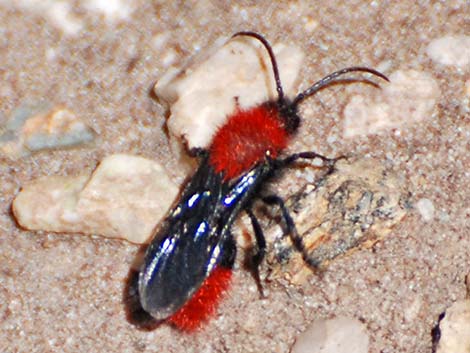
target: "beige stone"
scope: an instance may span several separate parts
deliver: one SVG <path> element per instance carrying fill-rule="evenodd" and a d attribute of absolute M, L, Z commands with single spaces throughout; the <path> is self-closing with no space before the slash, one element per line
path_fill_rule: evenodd
<path fill-rule="evenodd" d="M 117 154 L 105 158 L 92 174 L 72 177 L 56 176 L 43 177 L 24 186 L 13 202 L 13 212 L 19 224 L 26 229 L 59 232 L 74 232 L 100 235 L 112 238 L 121 238 L 136 243 L 143 243 L 149 240 L 155 227 L 165 215 L 178 193 L 178 187 L 171 181 L 166 172 L 159 164 L 141 157 L 122 154 Z"/>

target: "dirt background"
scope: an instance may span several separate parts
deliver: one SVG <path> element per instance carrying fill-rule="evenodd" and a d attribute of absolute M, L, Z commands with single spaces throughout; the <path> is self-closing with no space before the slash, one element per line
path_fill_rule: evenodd
<path fill-rule="evenodd" d="M 123 12 L 99 12 L 84 5 L 94 2 L 22 1 L 12 2 L 1 0 L 0 5 L 0 110 L 2 120 L 23 104 L 65 105 L 87 122 L 100 136 L 92 147 L 42 152 L 15 160 L 0 156 L 0 352 L 288 352 L 296 337 L 315 319 L 346 315 L 358 318 L 366 324 L 371 340 L 370 352 L 431 352 L 431 330 L 441 312 L 453 302 L 465 296 L 464 276 L 470 271 L 470 243 L 469 140 L 470 128 L 468 84 L 469 70 L 460 71 L 435 63 L 426 55 L 427 44 L 447 34 L 470 34 L 469 9 L 467 1 L 428 2 L 392 1 L 274 2 L 270 1 L 229 3 L 222 1 L 166 2 L 136 1 L 129 5 L 113 0 Z M 252 276 L 239 267 L 235 272 L 232 289 L 221 305 L 218 316 L 195 335 L 182 334 L 165 325 L 151 331 L 140 330 L 127 319 L 123 288 L 139 247 L 120 241 L 77 235 L 30 232 L 19 229 L 10 215 L 10 204 L 23 183 L 43 175 L 73 175 L 93 168 L 104 156 L 118 152 L 138 154 L 158 161 L 175 170 L 164 130 L 165 111 L 150 92 L 154 82 L 172 65 L 179 65 L 220 36 L 241 30 L 256 30 L 273 42 L 282 41 L 298 45 L 307 53 L 300 86 L 304 87 L 337 68 L 359 64 L 384 68 L 386 74 L 402 68 L 431 73 L 442 91 L 434 114 L 422 122 L 375 135 L 347 140 L 341 139 L 341 112 L 348 99 L 349 88 L 335 87 L 302 104 L 309 112 L 291 150 L 307 139 L 312 150 L 327 155 L 338 155 L 345 152 L 382 158 L 404 173 L 413 200 L 429 199 L 435 208 L 433 219 L 426 222 L 415 207 L 387 238 L 370 250 L 360 250 L 333 263 L 321 277 L 314 276 L 303 286 L 293 286 L 282 280 L 264 284 L 268 298 L 260 301 Z M 55 20 L 60 11 L 50 9 L 65 4 L 67 22 Z M 295 172 L 285 176 L 295 181 Z"/>

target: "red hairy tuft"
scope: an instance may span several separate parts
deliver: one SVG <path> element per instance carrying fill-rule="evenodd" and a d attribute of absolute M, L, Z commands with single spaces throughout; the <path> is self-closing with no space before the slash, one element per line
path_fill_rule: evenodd
<path fill-rule="evenodd" d="M 217 173 L 222 173 L 225 180 L 229 180 L 247 171 L 258 162 L 263 161 L 268 150 L 271 154 L 271 158 L 276 158 L 279 152 L 287 146 L 288 136 L 276 106 L 261 105 L 247 110 L 239 110 L 230 117 L 226 124 L 219 129 L 212 142 L 210 149 L 210 163 L 214 168 Z"/>
<path fill-rule="evenodd" d="M 199 289 L 187 303 L 168 319 L 168 321 L 182 331 L 192 332 L 199 328 L 216 310 L 223 293 L 228 289 L 231 280 L 232 270 L 227 268 L 218 266 L 212 272 Z"/>

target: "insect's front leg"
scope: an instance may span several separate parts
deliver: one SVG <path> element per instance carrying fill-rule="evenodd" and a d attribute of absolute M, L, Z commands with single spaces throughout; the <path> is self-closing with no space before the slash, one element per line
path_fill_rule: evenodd
<path fill-rule="evenodd" d="M 263 202 L 269 205 L 276 205 L 280 208 L 282 216 L 286 226 L 286 233 L 283 235 L 288 235 L 291 239 L 293 243 L 295 249 L 301 254 L 302 258 L 305 262 L 312 270 L 317 271 L 319 267 L 320 263 L 317 261 L 310 258 L 302 238 L 298 233 L 293 219 L 284 203 L 283 199 L 276 195 L 269 195 L 261 198 Z"/>
<path fill-rule="evenodd" d="M 208 156 L 208 152 L 206 149 L 199 147 L 188 148 L 186 145 L 186 150 L 187 150 L 190 157 L 196 157 L 200 159 L 202 159 Z"/>

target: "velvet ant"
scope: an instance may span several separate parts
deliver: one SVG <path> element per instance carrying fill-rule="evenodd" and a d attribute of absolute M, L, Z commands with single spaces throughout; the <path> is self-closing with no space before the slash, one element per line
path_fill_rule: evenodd
<path fill-rule="evenodd" d="M 198 151 L 200 162 L 197 170 L 184 189 L 179 201 L 160 226 L 147 249 L 138 280 L 138 296 L 143 310 L 158 321 L 167 320 L 182 330 L 190 331 L 196 328 L 213 313 L 221 295 L 228 287 L 236 254 L 236 244 L 231 232 L 232 224 L 241 212 L 245 211 L 251 220 L 257 247 L 252 259 L 253 271 L 259 285 L 258 268 L 265 256 L 266 244 L 262 229 L 252 210 L 254 200 L 260 199 L 270 205 L 276 205 L 280 208 L 283 220 L 297 250 L 305 254 L 302 241 L 296 231 L 295 225 L 282 199 L 276 195 L 262 196 L 259 191 L 274 174 L 300 159 L 320 159 L 332 169 L 337 158 L 330 159 L 314 152 L 300 152 L 281 158 L 281 153 L 299 127 L 298 105 L 305 99 L 348 72 L 367 72 L 388 81 L 387 77 L 378 71 L 365 67 L 348 67 L 328 75 L 289 101 L 284 94 L 274 53 L 268 41 L 260 34 L 253 32 L 238 32 L 234 36 L 250 36 L 261 42 L 269 54 L 277 91 L 277 99 L 246 110 L 237 110 L 216 133 L 208 149 Z M 309 263 L 307 255 L 303 257 Z"/>

